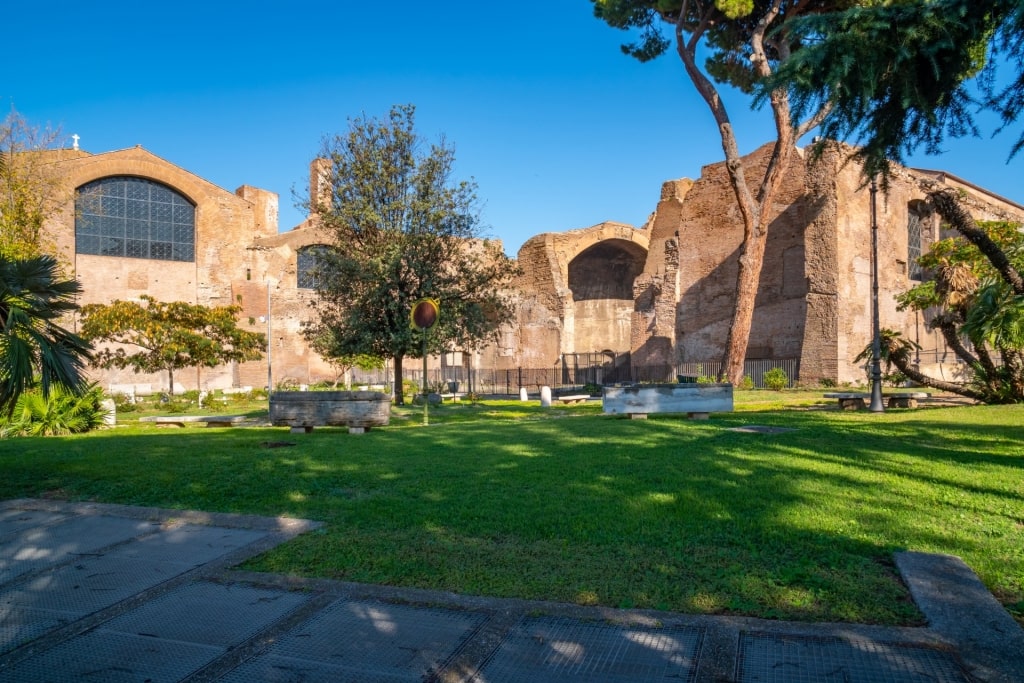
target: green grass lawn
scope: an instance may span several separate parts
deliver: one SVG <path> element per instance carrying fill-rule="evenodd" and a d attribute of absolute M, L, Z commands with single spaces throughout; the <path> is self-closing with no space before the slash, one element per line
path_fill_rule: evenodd
<path fill-rule="evenodd" d="M 498 596 L 691 612 L 908 625 L 921 621 L 894 569 L 891 554 L 904 549 L 954 554 L 963 558 L 1012 612 L 1024 606 L 1024 406 L 964 407 L 889 411 L 883 414 L 807 408 L 828 405 L 819 392 L 737 392 L 737 412 L 696 421 L 662 415 L 641 422 L 600 414 L 600 404 L 546 409 L 513 401 L 451 404 L 430 408 L 430 427 L 422 427 L 422 408 L 395 408 L 391 425 L 359 436 L 334 428 L 294 435 L 282 428 L 163 428 L 137 423 L 138 413 L 125 414 L 125 426 L 80 436 L 0 440 L 0 498 L 43 496 L 174 508 L 301 517 L 327 522 L 323 529 L 300 537 L 246 564 L 247 569 Z M 772 434 L 731 431 L 743 425 L 779 426 L 795 431 Z"/>

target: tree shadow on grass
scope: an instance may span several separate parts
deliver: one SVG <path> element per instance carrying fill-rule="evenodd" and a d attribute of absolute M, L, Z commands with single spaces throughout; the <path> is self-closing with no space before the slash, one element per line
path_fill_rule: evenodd
<path fill-rule="evenodd" d="M 382 429 L 358 436 L 333 428 L 293 437 L 296 447 L 268 450 L 259 446 L 281 429 L 201 430 L 92 435 L 77 438 L 20 440 L 21 451 L 0 442 L 6 477 L 0 488 L 5 497 L 28 496 L 59 488 L 71 497 L 141 505 L 312 518 L 329 524 L 247 564 L 248 568 L 480 594 L 692 612 L 731 613 L 791 619 L 913 624 L 920 620 L 891 564 L 892 551 L 910 548 L 998 558 L 989 576 L 1022 575 L 1021 559 L 1009 550 L 1021 547 L 1021 528 L 1001 506 L 1019 502 L 1019 492 L 1003 480 L 1019 473 L 1020 461 L 1003 448 L 1015 431 L 1007 424 L 960 425 L 922 411 L 919 418 L 887 417 L 883 423 L 805 413 L 727 415 L 702 423 L 672 418 L 634 421 L 598 417 L 537 421 L 479 421 L 417 429 Z M 743 434 L 726 427 L 772 421 L 797 428 L 785 434 Z M 941 467 L 936 469 L 934 438 L 943 433 L 964 447 L 941 448 Z M 970 513 L 991 533 L 965 534 L 962 515 Z M 1009 585 L 1004 593 L 1020 601 L 1020 589 Z"/>

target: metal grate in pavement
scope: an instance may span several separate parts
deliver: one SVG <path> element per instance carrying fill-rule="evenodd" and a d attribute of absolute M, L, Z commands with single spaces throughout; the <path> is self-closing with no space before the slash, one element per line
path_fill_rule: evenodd
<path fill-rule="evenodd" d="M 309 600 L 310 594 L 296 593 L 239 585 L 196 582 L 171 591 L 103 624 L 102 629 L 147 637 L 227 647 L 236 646 L 291 611 Z"/>
<path fill-rule="evenodd" d="M 704 629 L 687 627 L 665 628 L 627 627 L 562 618 L 529 618 L 523 620 L 503 642 L 473 680 L 478 682 L 491 681 L 534 683 L 576 680 L 592 683 L 603 682 L 639 683 L 645 681 L 693 681 L 696 673 L 696 661 Z"/>
<path fill-rule="evenodd" d="M 0 607 L 13 606 L 52 610 L 74 615 L 82 616 L 110 606 L 139 592 L 158 585 L 190 569 L 188 565 L 109 557 L 93 557 L 37 576 L 9 590 L 0 592 Z"/>
<path fill-rule="evenodd" d="M 6 653 L 35 638 L 70 622 L 73 618 L 65 614 L 41 610 L 33 610 L 10 606 L 0 606 L 0 654 Z"/>
<path fill-rule="evenodd" d="M 66 561 L 77 555 L 89 554 L 107 546 L 125 541 L 142 534 L 154 531 L 157 527 L 153 523 L 114 517 L 92 516 L 73 518 L 55 525 L 38 528 L 27 528 L 3 538 L 0 544 L 0 586 L 28 572 Z"/>
<path fill-rule="evenodd" d="M 0 673 L 0 682 L 9 681 L 29 682 L 58 680 L 79 681 L 177 681 L 197 670 L 248 639 L 309 599 L 308 595 L 252 587 L 199 582 L 189 584 L 157 598 L 105 623 L 100 627 L 19 662 L 10 669 Z"/>
<path fill-rule="evenodd" d="M 163 529 L 156 533 L 110 549 L 104 555 L 125 558 L 144 558 L 148 560 L 185 563 L 195 566 L 206 563 L 266 536 L 267 532 L 250 530 L 188 524 L 177 527 Z"/>
<path fill-rule="evenodd" d="M 61 681 L 108 683 L 138 683 L 142 681 L 179 681 L 223 652 L 222 648 L 100 631 L 94 631 L 64 642 L 53 648 L 0 671 L 0 683 L 53 683 Z"/>
<path fill-rule="evenodd" d="M 267 651 L 238 667 L 220 680 L 230 683 L 249 683 L 253 681 L 292 681 L 316 682 L 359 681 L 365 683 L 405 681 L 422 681 L 451 658 L 486 619 L 485 615 L 437 608 L 415 607 L 372 602 L 340 600 L 331 604 L 312 618 L 279 638 Z"/>
<path fill-rule="evenodd" d="M 745 633 L 741 636 L 737 669 L 739 683 L 970 683 L 969 679 L 953 657 L 948 653 L 927 647 L 862 640 L 847 640 L 833 637 L 789 636 L 761 633 Z"/>

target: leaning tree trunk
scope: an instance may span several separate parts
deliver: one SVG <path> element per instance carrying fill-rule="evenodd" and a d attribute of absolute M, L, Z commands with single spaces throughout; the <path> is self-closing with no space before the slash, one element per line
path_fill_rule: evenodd
<path fill-rule="evenodd" d="M 1004 251 L 982 230 L 977 227 L 971 215 L 961 204 L 956 194 L 948 189 L 929 193 L 929 199 L 937 213 L 970 242 L 978 248 L 1018 296 L 1024 295 L 1024 277 L 1013 267 Z"/>
<path fill-rule="evenodd" d="M 991 399 L 985 393 L 977 391 L 958 383 L 949 382 L 933 378 L 923 374 L 912 365 L 907 357 L 897 354 L 890 356 L 890 361 L 909 379 L 920 385 L 952 393 L 983 402 L 987 402 Z"/>

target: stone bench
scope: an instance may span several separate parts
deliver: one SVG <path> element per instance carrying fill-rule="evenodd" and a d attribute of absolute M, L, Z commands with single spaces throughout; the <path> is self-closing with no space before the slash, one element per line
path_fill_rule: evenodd
<path fill-rule="evenodd" d="M 225 415 L 203 416 L 172 415 L 170 416 L 148 416 L 140 418 L 139 422 L 151 422 L 161 426 L 169 426 L 184 427 L 188 424 L 192 424 L 201 423 L 208 427 L 230 427 L 245 422 L 248 418 L 243 415 Z"/>
<path fill-rule="evenodd" d="M 591 397 L 587 394 L 582 394 L 580 395 L 568 395 L 555 397 L 555 400 L 565 405 L 572 405 L 585 402 Z"/>
<path fill-rule="evenodd" d="M 870 393 L 850 392 L 833 392 L 824 394 L 824 398 L 834 399 L 838 399 L 838 404 L 841 409 L 862 409 L 866 407 L 865 399 L 870 399 Z"/>
<path fill-rule="evenodd" d="M 866 400 L 870 400 L 871 394 L 858 392 L 834 392 L 824 394 L 825 398 L 837 399 L 841 409 L 862 409 L 866 407 Z M 883 395 L 883 399 L 887 399 L 887 406 L 891 408 L 916 408 L 918 399 L 928 398 L 928 394 L 924 392 L 897 392 Z"/>
<path fill-rule="evenodd" d="M 902 392 L 885 395 L 888 400 L 886 405 L 891 408 L 916 408 L 918 405 L 918 400 L 928 398 L 930 394 L 923 392 Z"/>

